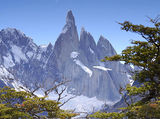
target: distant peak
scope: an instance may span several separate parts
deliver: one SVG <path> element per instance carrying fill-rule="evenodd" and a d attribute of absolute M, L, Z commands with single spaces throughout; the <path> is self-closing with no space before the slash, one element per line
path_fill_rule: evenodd
<path fill-rule="evenodd" d="M 11 31 L 15 31 L 17 29 L 15 28 L 9 28 L 9 27 L 5 29 L 2 30 Z"/>
<path fill-rule="evenodd" d="M 6 28 L 1 30 L 3 31 L 1 32 L 5 32 L 5 33 L 9 32 L 14 33 L 12 32 L 18 31 L 14 28 Z"/>
<path fill-rule="evenodd" d="M 65 34 L 67 32 L 71 29 L 76 30 L 75 20 L 71 10 L 69 11 L 68 12 L 66 18 L 66 23 L 64 27 L 63 28 L 61 33 Z"/>
<path fill-rule="evenodd" d="M 84 32 L 85 30 L 85 28 L 83 26 L 81 29 L 81 32 Z"/>
<path fill-rule="evenodd" d="M 52 48 L 53 47 L 52 43 L 49 43 L 47 47 Z"/>
<path fill-rule="evenodd" d="M 47 51 L 49 49 L 53 49 L 53 46 L 50 42 L 47 47 Z"/>
<path fill-rule="evenodd" d="M 67 24 L 75 24 L 75 20 L 71 10 L 69 10 L 67 14 L 66 21 Z"/>
<path fill-rule="evenodd" d="M 98 42 L 109 42 L 105 37 L 101 35 Z"/>
<path fill-rule="evenodd" d="M 69 10 L 67 14 L 72 14 L 72 10 Z"/>
<path fill-rule="evenodd" d="M 84 42 L 84 44 L 83 45 L 87 43 L 95 44 L 95 42 L 93 36 L 87 31 L 86 31 L 84 27 L 81 28 L 80 39 L 80 43 Z"/>
<path fill-rule="evenodd" d="M 17 33 L 22 36 L 25 36 L 25 34 L 19 30 L 18 30 L 15 28 L 7 28 L 0 30 L 6 34 L 8 33 L 13 34 Z"/>
<path fill-rule="evenodd" d="M 81 35 L 85 33 L 86 34 L 90 35 L 91 34 L 87 31 L 86 31 L 84 27 L 81 28 L 81 34 L 80 32 Z"/>
<path fill-rule="evenodd" d="M 86 32 L 84 27 L 82 27 L 81 30 L 80 35 L 81 35 L 85 32 Z"/>
<path fill-rule="evenodd" d="M 52 44 L 53 43 L 49 42 L 48 46 L 52 46 Z"/>
<path fill-rule="evenodd" d="M 101 34 L 99 39 L 108 40 L 103 36 Z"/>

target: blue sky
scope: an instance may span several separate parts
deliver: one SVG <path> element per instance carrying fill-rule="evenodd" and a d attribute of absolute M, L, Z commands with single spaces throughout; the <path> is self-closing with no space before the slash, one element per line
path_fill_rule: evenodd
<path fill-rule="evenodd" d="M 142 40 L 138 35 L 120 30 L 120 25 L 115 22 L 122 22 L 128 20 L 136 24 L 140 24 L 149 25 L 149 21 L 146 16 L 153 18 L 160 14 L 160 0 L 0 0 L 0 29 L 11 27 L 16 28 L 20 30 L 30 37 L 38 44 L 47 44 L 50 42 L 54 44 L 55 41 L 59 35 L 65 23 L 66 14 L 68 10 L 72 10 L 73 14 L 74 14 L 79 35 L 82 26 L 89 32 L 92 34 L 96 41 L 98 40 L 100 35 L 102 35 L 108 39 L 112 44 L 119 54 L 125 47 L 129 45 L 131 40 Z"/>

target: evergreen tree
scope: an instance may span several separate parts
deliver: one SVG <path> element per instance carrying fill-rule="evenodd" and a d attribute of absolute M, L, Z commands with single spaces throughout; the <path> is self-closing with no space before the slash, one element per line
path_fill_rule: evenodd
<path fill-rule="evenodd" d="M 7 87 L 3 87 L 5 88 L 0 88 L 0 119 L 20 119 L 18 118 L 27 119 L 34 119 L 58 118 L 64 119 L 68 118 L 68 119 L 77 115 L 76 113 L 72 113 L 71 111 L 67 111 L 60 109 L 59 105 L 60 103 L 53 100 L 47 100 L 46 97 L 41 97 L 41 98 L 36 96 L 31 93 L 24 91 L 15 91 L 14 89 Z"/>
<path fill-rule="evenodd" d="M 122 52 L 120 55 L 116 55 L 111 57 L 104 57 L 106 58 L 101 61 L 108 61 L 106 60 L 115 61 L 123 61 L 127 64 L 128 64 L 139 67 L 140 71 L 135 71 L 134 74 L 133 79 L 141 84 L 140 87 L 133 86 L 127 85 L 125 91 L 126 89 L 126 94 L 129 96 L 140 96 L 141 100 L 135 103 L 128 105 L 128 107 L 121 108 L 121 111 L 118 113 L 104 113 L 98 112 L 90 116 L 91 117 L 102 118 L 106 118 L 110 117 L 114 119 L 119 118 L 127 117 L 130 119 L 143 119 L 152 118 L 156 119 L 160 118 L 160 21 L 159 23 L 160 17 L 156 17 L 158 18 L 152 19 L 149 18 L 153 26 L 150 27 L 142 25 L 135 25 L 128 21 L 126 21 L 123 23 L 118 23 L 122 26 L 121 29 L 127 31 L 139 34 L 140 35 L 146 40 L 144 41 L 134 41 L 130 42 L 134 45 L 128 47 L 124 50 Z"/>

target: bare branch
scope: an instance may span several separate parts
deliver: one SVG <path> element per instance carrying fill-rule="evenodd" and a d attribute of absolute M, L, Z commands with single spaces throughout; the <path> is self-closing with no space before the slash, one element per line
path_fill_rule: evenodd
<path fill-rule="evenodd" d="M 56 87 L 55 91 L 58 96 L 58 97 L 57 101 L 60 102 L 60 100 L 67 96 L 68 95 L 66 95 L 62 97 L 62 95 L 67 88 L 65 85 L 64 89 L 63 87 L 59 93 L 58 87 L 57 89 Z"/>
<path fill-rule="evenodd" d="M 62 106 L 72 99 L 76 97 L 76 95 L 75 95 L 71 97 L 65 101 L 60 105 L 58 106 L 61 107 Z"/>
<path fill-rule="evenodd" d="M 146 16 L 150 21 L 151 22 L 154 24 L 158 23 L 159 20 L 160 22 L 160 15 L 158 15 L 153 19 L 148 16 Z"/>
<path fill-rule="evenodd" d="M 66 80 L 64 81 L 63 81 L 56 85 L 52 88 L 49 89 L 44 92 L 45 93 L 45 97 L 47 97 L 49 93 L 56 89 L 58 87 L 69 82 L 70 82 L 70 80 Z"/>
<path fill-rule="evenodd" d="M 124 91 L 126 90 L 121 86 L 120 87 L 119 92 L 122 96 L 122 97 L 127 105 L 130 106 L 130 105 L 127 101 L 126 97 L 123 92 Z"/>
<path fill-rule="evenodd" d="M 26 89 L 27 88 L 25 88 L 21 86 L 19 88 L 23 89 L 24 91 L 30 94 L 35 97 L 37 97 L 37 95 L 33 94 L 35 93 L 31 91 Z"/>

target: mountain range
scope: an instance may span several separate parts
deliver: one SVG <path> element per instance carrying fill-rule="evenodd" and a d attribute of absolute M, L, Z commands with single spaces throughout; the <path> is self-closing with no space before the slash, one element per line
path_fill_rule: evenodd
<path fill-rule="evenodd" d="M 38 45 L 34 43 L 33 39 L 27 36 L 22 32 L 14 28 L 8 28 L 0 30 L 0 86 L 10 86 L 15 88 L 19 85 L 23 85 L 30 89 L 34 89 L 37 85 L 41 86 L 45 89 L 49 89 L 53 86 L 55 82 L 60 82 L 64 80 L 70 80 L 70 82 L 66 84 L 67 88 L 67 92 L 76 95 L 82 95 L 90 98 L 95 97 L 99 100 L 106 100 L 114 102 L 120 99 L 119 88 L 124 86 L 130 82 L 130 75 L 129 71 L 132 68 L 118 61 L 114 61 L 100 62 L 106 56 L 111 56 L 116 55 L 116 51 L 105 37 L 101 36 L 100 37 L 97 43 L 95 41 L 92 35 L 87 31 L 83 28 L 81 29 L 80 36 L 78 34 L 74 16 L 73 17 L 72 11 L 68 11 L 66 18 L 66 23 L 63 28 L 61 32 L 54 45 L 50 43 L 47 45 Z"/>

